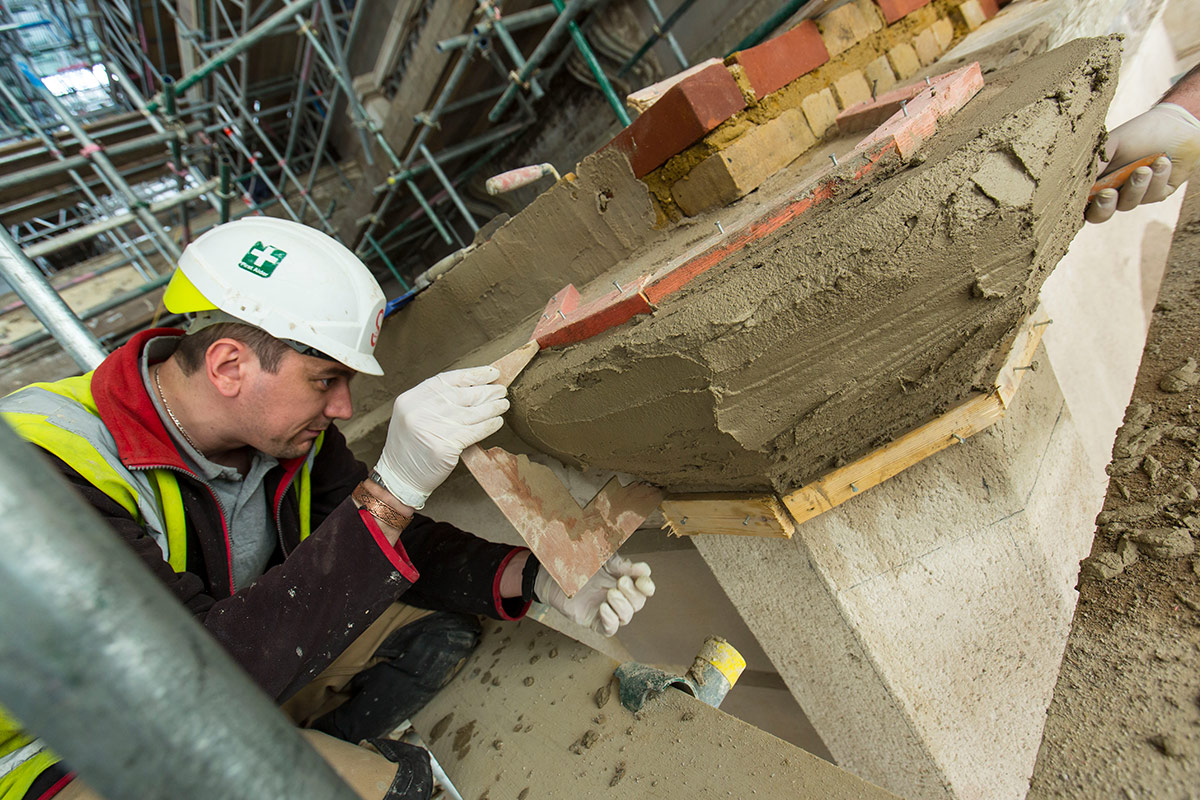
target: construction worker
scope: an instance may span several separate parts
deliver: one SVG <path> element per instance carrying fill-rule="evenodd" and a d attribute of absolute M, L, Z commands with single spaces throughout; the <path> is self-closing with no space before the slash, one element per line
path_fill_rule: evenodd
<path fill-rule="evenodd" d="M 163 298 L 168 311 L 191 315 L 188 330 L 154 329 L 139 333 L 87 375 L 28 386 L 0 400 L 0 411 L 19 434 L 39 447 L 66 478 L 260 686 L 309 731 L 310 742 L 366 797 L 424 798 L 433 785 L 426 751 L 381 738 L 422 706 L 454 674 L 479 641 L 479 616 L 518 620 L 536 598 L 608 637 L 625 625 L 655 591 L 648 566 L 615 556 L 570 600 L 525 548 L 494 544 L 416 513 L 451 472 L 464 448 L 499 430 L 509 404 L 491 366 L 439 373 L 396 397 L 383 451 L 373 471 L 355 459 L 334 422 L 351 417 L 350 381 L 356 373 L 383 374 L 373 352 L 384 316 L 384 296 L 368 269 L 347 249 L 323 233 L 290 221 L 256 216 L 213 228 L 186 248 Z M 9 718 L 0 717 L 0 799 L 94 797 L 46 745 Z"/>
<path fill-rule="evenodd" d="M 1186 180 L 1200 156 L 1200 65 L 1190 71 L 1165 94 L 1160 102 L 1147 111 L 1112 130 L 1109 134 L 1102 171 L 1102 175 L 1158 153 L 1165 153 L 1150 165 L 1137 167 L 1119 189 L 1105 189 L 1098 193 L 1088 206 L 1085 217 L 1090 222 L 1103 222 L 1111 218 L 1116 211 L 1126 211 L 1143 204 L 1158 202 L 1169 196 Z"/>

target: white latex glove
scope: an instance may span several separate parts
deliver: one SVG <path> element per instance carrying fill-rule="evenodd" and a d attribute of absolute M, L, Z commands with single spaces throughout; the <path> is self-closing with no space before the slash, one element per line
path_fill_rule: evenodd
<path fill-rule="evenodd" d="M 632 562 L 618 555 L 613 555 L 572 598 L 568 598 L 544 567 L 540 566 L 534 584 L 534 590 L 538 599 L 556 609 L 573 622 L 586 626 L 606 637 L 612 637 L 621 626 L 628 624 L 635 613 L 643 608 L 648 597 L 653 596 L 656 587 L 650 577 L 651 567 L 645 562 Z"/>
<path fill-rule="evenodd" d="M 422 508 L 428 497 L 451 473 L 465 448 L 496 432 L 502 425 L 501 415 L 509 409 L 505 387 L 489 383 L 499 377 L 500 371 L 490 365 L 441 373 L 419 384 L 396 398 L 384 448 L 376 469 L 389 491 L 402 502 L 416 509 Z"/>
<path fill-rule="evenodd" d="M 1158 159 L 1149 167 L 1140 167 L 1133 172 L 1120 189 L 1106 189 L 1097 194 L 1088 207 L 1085 217 L 1090 222 L 1105 222 L 1117 211 L 1126 211 L 1141 204 L 1159 202 L 1168 196 L 1185 181 L 1200 157 L 1200 121 L 1183 107 L 1172 103 L 1160 103 L 1151 109 L 1119 126 L 1109 133 L 1103 170 L 1110 166 L 1115 169 L 1158 152 L 1165 152 L 1167 157 Z"/>

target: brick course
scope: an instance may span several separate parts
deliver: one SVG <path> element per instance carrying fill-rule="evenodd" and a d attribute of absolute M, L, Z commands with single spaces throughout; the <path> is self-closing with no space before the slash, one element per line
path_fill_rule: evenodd
<path fill-rule="evenodd" d="M 742 67 L 756 98 L 760 99 L 830 60 L 830 56 L 816 24 L 811 20 L 805 20 L 794 28 L 753 48 L 735 53 L 730 58 Z"/>

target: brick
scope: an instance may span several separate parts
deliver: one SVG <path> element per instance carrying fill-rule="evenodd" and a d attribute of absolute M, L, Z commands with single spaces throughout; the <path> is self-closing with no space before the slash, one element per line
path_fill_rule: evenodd
<path fill-rule="evenodd" d="M 890 119 L 896 112 L 901 110 L 901 104 L 910 101 L 927 88 L 923 82 L 918 82 L 877 94 L 876 98 L 868 102 L 863 102 L 845 109 L 837 117 L 838 130 L 842 135 L 865 130 L 872 130 Z"/>
<path fill-rule="evenodd" d="M 885 25 L 883 17 L 877 5 L 871 0 L 854 0 L 854 5 L 858 7 L 859 11 L 871 32 L 873 33 L 882 29 Z"/>
<path fill-rule="evenodd" d="M 941 52 L 937 39 L 931 26 L 917 34 L 912 43 L 921 64 L 926 67 L 936 61 Z"/>
<path fill-rule="evenodd" d="M 917 84 L 919 91 L 907 105 L 908 115 L 895 114 L 856 145 L 854 153 L 859 154 L 875 151 L 880 147 L 893 148 L 906 160 L 936 132 L 942 118 L 957 111 L 983 88 L 984 83 L 979 63 L 975 62 L 966 67 L 932 78 L 933 90 L 929 90 L 922 84 Z M 902 87 L 889 94 L 897 95 L 911 87 Z M 887 98 L 878 98 L 878 103 Z"/>
<path fill-rule="evenodd" d="M 988 18 L 983 9 L 979 0 L 967 0 L 954 8 L 956 16 L 960 19 L 968 31 L 973 31 L 980 27 Z"/>
<path fill-rule="evenodd" d="M 888 51 L 887 56 L 889 62 L 898 79 L 905 80 L 918 72 L 922 66 L 915 49 L 910 44 L 902 43 L 895 46 Z"/>
<path fill-rule="evenodd" d="M 812 132 L 819 138 L 823 137 L 828 128 L 836 124 L 838 108 L 833 96 L 831 89 L 827 87 L 818 92 L 809 95 L 801 101 L 801 108 Z"/>
<path fill-rule="evenodd" d="M 865 67 L 864 71 L 867 82 L 871 85 L 875 96 L 886 92 L 896 85 L 897 79 L 886 54 L 871 62 Z"/>
<path fill-rule="evenodd" d="M 928 4 L 932 0 L 875 0 L 887 24 L 892 24 L 910 13 Z"/>
<path fill-rule="evenodd" d="M 1007 3 L 1010 0 L 980 0 L 980 5 L 987 19 L 991 19 L 999 12 L 999 8 Z"/>
<path fill-rule="evenodd" d="M 727 205 L 754 190 L 772 175 L 790 163 L 815 144 L 816 140 L 800 110 L 789 109 L 779 116 L 750 130 L 719 152 L 702 161 L 687 175 L 672 186 L 672 195 L 680 209 L 690 217 L 712 208 Z"/>
<path fill-rule="evenodd" d="M 760 99 L 828 61 L 830 57 L 816 24 L 811 20 L 805 20 L 795 27 L 781 35 L 750 49 L 734 53 L 732 57 L 734 62 L 741 65 L 756 97 Z"/>
<path fill-rule="evenodd" d="M 835 98 L 839 107 L 844 109 L 859 103 L 871 101 L 871 88 L 862 72 L 854 69 L 834 82 L 833 87 Z"/>
<path fill-rule="evenodd" d="M 723 65 L 717 64 L 690 76 L 669 89 L 649 108 L 611 141 L 606 147 L 614 147 L 627 154 L 635 176 L 641 178 L 702 137 L 745 106 L 745 100 L 734 79 Z"/>
<path fill-rule="evenodd" d="M 931 27 L 941 52 L 945 52 L 953 42 L 954 36 L 954 30 L 952 22 L 947 17 L 941 17 Z"/>
<path fill-rule="evenodd" d="M 686 69 L 676 74 L 628 95 L 626 99 L 626 105 L 639 113 L 643 113 L 671 88 L 691 76 L 711 66 L 723 64 L 722 60 L 714 57 Z"/>
<path fill-rule="evenodd" d="M 835 56 L 843 52 L 867 37 L 873 32 L 856 4 L 847 3 L 832 10 L 818 18 L 817 23 L 822 38 L 830 56 Z"/>

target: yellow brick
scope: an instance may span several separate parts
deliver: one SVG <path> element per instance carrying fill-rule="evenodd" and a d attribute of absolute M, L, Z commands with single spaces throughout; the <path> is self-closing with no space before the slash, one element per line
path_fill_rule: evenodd
<path fill-rule="evenodd" d="M 921 64 L 926 67 L 936 61 L 941 52 L 936 36 L 931 26 L 924 29 L 913 39 L 913 47 Z"/>
<path fill-rule="evenodd" d="M 671 187 L 672 196 L 679 207 L 686 215 L 693 216 L 711 208 L 726 205 L 756 189 L 768 178 L 813 146 L 816 140 L 800 111 L 793 108 L 785 111 L 779 116 L 748 131 L 732 143 L 703 161 Z"/>
<path fill-rule="evenodd" d="M 953 25 L 949 18 L 943 17 L 937 20 L 931 27 L 941 52 L 945 52 L 949 48 L 953 41 L 954 37 L 954 30 Z"/>
<path fill-rule="evenodd" d="M 824 42 L 831 57 L 838 55 L 871 34 L 873 30 L 856 5 L 849 3 L 838 7 L 817 19 L 817 24 Z"/>
<path fill-rule="evenodd" d="M 921 67 L 921 63 L 916 51 L 911 44 L 902 43 L 895 46 L 888 51 L 887 57 L 890 64 L 895 73 L 900 80 L 906 79 L 917 73 Z"/>
<path fill-rule="evenodd" d="M 885 25 L 885 21 L 876 3 L 872 0 L 854 0 L 854 4 L 858 9 L 871 32 L 875 32 L 881 30 Z"/>
<path fill-rule="evenodd" d="M 854 69 L 834 82 L 833 89 L 838 106 L 843 109 L 871 99 L 871 88 L 862 72 Z"/>
<path fill-rule="evenodd" d="M 958 16 L 969 31 L 974 31 L 984 23 L 987 19 L 978 0 L 967 0 L 954 8 Z"/>
<path fill-rule="evenodd" d="M 821 139 L 828 128 L 835 125 L 838 108 L 834 99 L 831 89 L 827 87 L 818 92 L 809 95 L 801 101 L 801 108 L 812 132 Z"/>
<path fill-rule="evenodd" d="M 886 56 L 881 56 L 866 66 L 865 74 L 868 84 L 872 85 L 875 95 L 882 94 L 896 85 L 897 81 L 896 76 Z"/>

